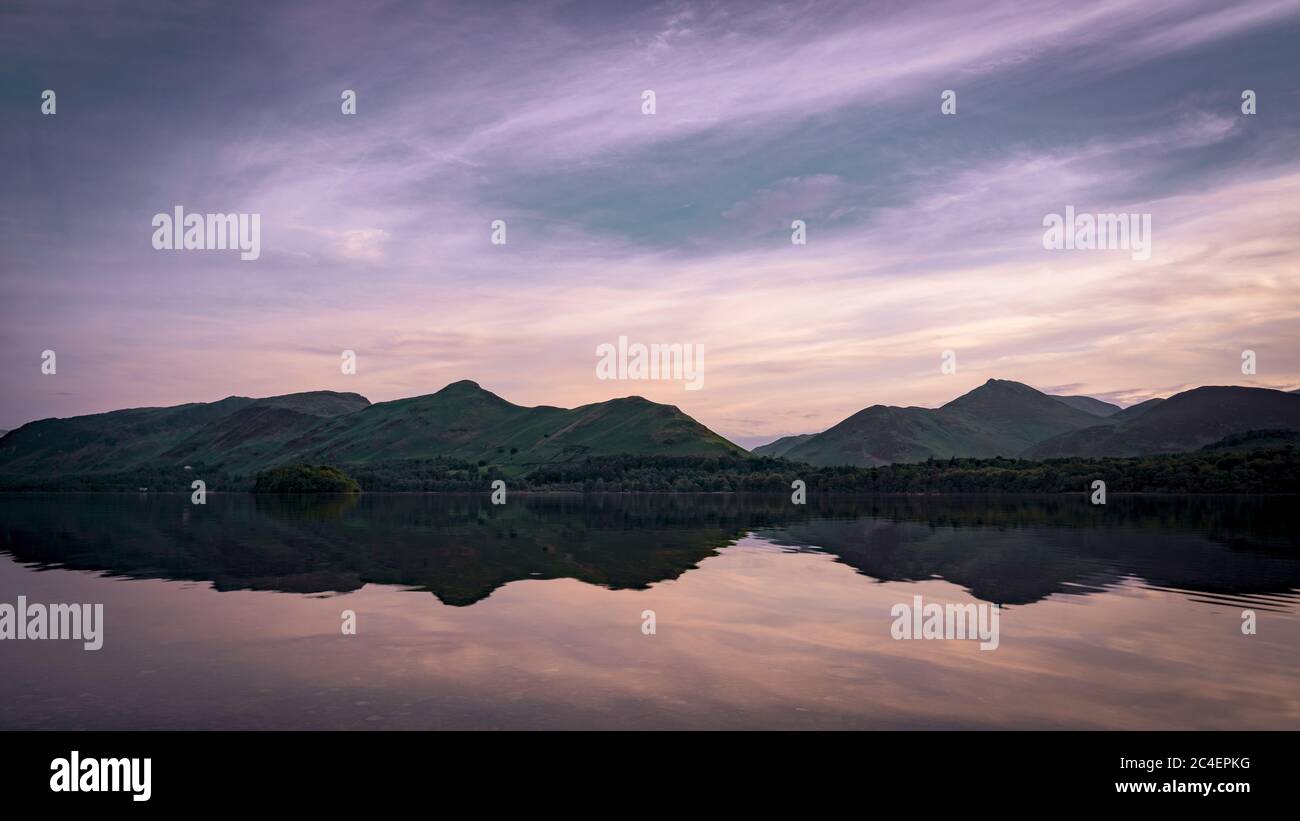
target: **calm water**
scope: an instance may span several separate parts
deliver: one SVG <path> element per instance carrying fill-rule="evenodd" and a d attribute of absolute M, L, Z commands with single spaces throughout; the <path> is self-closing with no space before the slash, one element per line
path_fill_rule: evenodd
<path fill-rule="evenodd" d="M 0 495 L 0 601 L 104 603 L 104 647 L 91 653 L 74 641 L 0 641 L 0 728 L 1300 728 L 1300 499 L 1116 498 L 1095 508 L 1084 498 L 873 498 L 794 508 L 787 500 L 710 496 L 512 496 L 503 508 L 484 497 L 416 495 L 299 499 L 209 495 L 206 507 L 191 506 L 188 495 L 70 495 Z M 900 641 L 892 639 L 890 608 L 919 594 L 927 601 L 1000 604 L 1000 647 L 981 652 L 976 641 Z M 342 610 L 356 612 L 357 636 L 342 635 Z M 1257 635 L 1241 634 L 1244 609 L 1257 613 Z M 656 634 L 642 633 L 644 610 L 656 612 Z"/>

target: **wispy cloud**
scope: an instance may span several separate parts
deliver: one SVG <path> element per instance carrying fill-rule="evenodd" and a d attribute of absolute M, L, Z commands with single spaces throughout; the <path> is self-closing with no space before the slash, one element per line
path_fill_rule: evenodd
<path fill-rule="evenodd" d="M 1289 89 L 1300 3 L 1246 3 L 1051 3 L 1028 14 L 1020 3 L 669 4 L 577 14 L 562 4 L 513 5 L 508 14 L 474 5 L 279 5 L 261 13 L 184 6 L 164 18 L 87 10 L 86 18 L 32 6 L 7 13 L 0 65 L 21 82 L 5 84 L 0 235 L 0 429 L 45 415 L 322 387 L 358 391 L 381 401 L 472 377 L 515 402 L 575 405 L 632 392 L 677 405 L 724 433 L 744 437 L 820 429 L 873 402 L 934 406 L 993 376 L 1135 401 L 1179 385 L 1240 382 L 1239 350 L 1259 351 L 1261 384 L 1300 383 L 1297 258 L 1300 115 Z M 252 266 L 211 254 L 158 255 L 148 245 L 150 215 L 176 206 L 263 214 L 263 258 Z M 707 390 L 595 380 L 594 347 L 622 335 L 706 346 Z M 1041 217 L 1070 205 L 1088 211 L 1152 213 L 1153 255 L 1044 253 Z M 40 119 L 32 102 L 43 87 L 59 87 L 60 114 Z M 46 347 L 60 350 L 59 383 L 42 380 L 37 356 Z M 1261 114 L 1241 116 L 1238 86 L 1261 90 Z M 790 245 L 790 220 L 808 220 L 809 245 Z M 939 374 L 941 350 L 958 350 L 958 376 Z M 358 351 L 358 375 L 339 374 L 338 352 Z M 939 93 L 957 89 L 958 115 L 939 114 Z M 342 89 L 358 91 L 358 115 L 339 114 Z M 508 221 L 508 245 L 488 242 L 493 219 Z M 656 91 L 657 113 L 641 114 L 641 91 Z"/>

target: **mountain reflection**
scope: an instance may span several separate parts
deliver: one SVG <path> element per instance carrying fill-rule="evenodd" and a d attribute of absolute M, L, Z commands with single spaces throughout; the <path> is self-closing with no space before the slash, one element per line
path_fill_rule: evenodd
<path fill-rule="evenodd" d="M 811 500 L 808 506 L 793 506 L 787 498 L 726 495 L 513 495 L 505 506 L 492 505 L 486 495 L 386 495 L 287 497 L 211 494 L 205 506 L 191 506 L 188 495 L 53 494 L 0 496 L 0 550 L 35 566 L 97 571 L 121 577 L 209 581 L 219 590 L 247 589 L 313 593 L 346 592 L 368 583 L 399 585 L 432 593 L 448 605 L 471 605 L 513 580 L 570 578 L 615 589 L 639 589 L 678 577 L 748 534 L 787 549 L 825 551 L 866 576 L 885 581 L 947 580 L 990 602 L 1025 605 L 1057 592 L 1084 595 L 1126 580 L 1269 608 L 1273 597 L 1291 597 L 1300 585 L 1300 534 L 1293 500 L 1284 498 L 1120 497 L 1099 508 L 1079 497 L 885 497 Z"/>

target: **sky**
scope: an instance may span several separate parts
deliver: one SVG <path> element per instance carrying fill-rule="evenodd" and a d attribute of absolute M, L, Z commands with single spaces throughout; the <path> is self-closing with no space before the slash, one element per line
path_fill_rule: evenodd
<path fill-rule="evenodd" d="M 359 392 L 375 402 L 423 394 L 467 378 L 517 404 L 573 406 L 634 394 L 673 405 L 747 447 L 785 434 L 820 431 L 870 404 L 937 406 L 995 377 L 1125 405 L 1203 384 L 1300 387 L 1300 2 L 1038 2 L 991 2 L 707 3 L 175 3 L 156 10 L 129 3 L 6 2 L 0 16 L 0 430 L 50 416 L 322 389 Z M 188 212 L 260 214 L 260 258 L 242 261 L 237 251 L 155 250 L 152 219 L 180 204 Z M 597 379 L 597 347 L 623 336 L 634 342 L 704 346 L 704 383 Z M 1044 217 L 1066 211 L 1151 215 L 1151 252 L 1044 249 Z M 356 351 L 356 374 L 341 373 L 341 351 Z M 506 244 L 491 243 L 493 220 L 506 221 Z M 807 244 L 791 243 L 793 220 L 805 221 Z M 341 112 L 343 90 L 356 92 L 356 114 Z M 43 90 L 56 91 L 55 114 L 42 113 Z M 42 373 L 43 351 L 56 352 L 56 373 Z M 1255 351 L 1256 374 L 1241 373 L 1245 350 Z M 944 91 L 955 91 L 956 113 L 940 110 Z M 1255 91 L 1256 113 L 1242 113 L 1245 89 Z M 956 373 L 942 372 L 944 351 L 955 353 Z M 655 113 L 642 113 L 645 90 L 654 91 Z"/>

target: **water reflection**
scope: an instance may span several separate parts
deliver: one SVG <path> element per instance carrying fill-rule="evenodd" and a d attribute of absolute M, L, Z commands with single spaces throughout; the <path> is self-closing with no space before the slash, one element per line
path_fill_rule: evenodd
<path fill-rule="evenodd" d="M 894 497 L 822 499 L 797 507 L 784 498 L 719 495 L 514 495 L 506 506 L 491 505 L 486 495 L 378 495 L 307 497 L 209 496 L 207 506 L 191 506 L 187 495 L 61 494 L 0 496 L 0 550 L 34 566 L 94 570 L 125 577 L 209 581 L 219 590 L 249 589 L 309 593 L 347 592 L 373 582 L 429 591 L 447 605 L 472 605 L 514 580 L 570 578 L 612 589 L 640 589 L 681 576 L 749 533 L 790 550 L 824 551 L 871 578 L 886 581 L 946 580 L 989 602 L 1026 605 L 1058 592 L 1083 596 L 1134 578 L 1148 587 L 1185 591 L 1210 601 L 1231 600 L 1266 609 L 1284 606 L 1300 585 L 1300 533 L 1292 500 L 1284 498 L 1117 497 L 1104 507 L 1089 505 L 1084 497 Z"/>
<path fill-rule="evenodd" d="M 1103 510 L 1079 498 L 887 498 L 820 501 L 797 509 L 785 498 L 650 496 L 569 497 L 512 495 L 506 507 L 491 506 L 486 496 L 374 496 L 305 499 L 210 495 L 204 508 L 178 496 L 0 496 L 0 600 L 104 603 L 104 649 L 86 653 L 77 642 L 0 641 L 0 729 L 511 728 L 1300 728 L 1297 522 L 1291 499 L 1112 499 Z M 919 594 L 932 601 L 1004 603 L 1000 645 L 989 653 L 966 641 L 898 641 L 891 638 L 892 607 Z M 1244 607 L 1259 611 L 1258 635 L 1241 633 Z M 358 634 L 341 634 L 342 610 L 356 612 Z M 640 631 L 645 609 L 657 612 L 657 634 Z"/>

